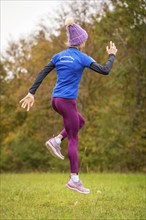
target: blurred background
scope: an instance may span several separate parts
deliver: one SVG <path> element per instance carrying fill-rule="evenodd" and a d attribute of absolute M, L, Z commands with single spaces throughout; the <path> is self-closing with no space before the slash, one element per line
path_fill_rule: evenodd
<path fill-rule="evenodd" d="M 108 57 L 105 48 L 111 39 L 116 44 L 118 51 L 113 68 L 109 76 L 103 76 L 88 69 L 85 70 L 79 90 L 78 109 L 86 119 L 86 124 L 79 134 L 79 148 L 80 172 L 146 172 L 146 148 L 145 144 L 146 136 L 145 101 L 146 91 L 145 50 L 146 46 L 145 27 L 145 0 L 106 0 L 76 1 L 19 1 L 19 7 L 17 7 L 16 1 L 2 1 L 1 14 L 1 22 L 2 26 L 1 35 L 1 61 L 0 65 L 1 95 L 1 158 L 0 163 L 1 171 L 17 172 L 36 171 L 64 172 L 69 171 L 69 163 L 67 159 L 67 140 L 63 141 L 62 146 L 62 152 L 66 157 L 65 161 L 60 161 L 53 158 L 48 154 L 44 145 L 45 141 L 54 134 L 58 134 L 63 128 L 62 118 L 53 111 L 50 103 L 52 90 L 55 84 L 56 78 L 56 74 L 53 70 L 45 79 L 38 90 L 35 96 L 35 104 L 29 113 L 20 107 L 19 100 L 26 95 L 35 78 L 40 71 L 50 60 L 54 54 L 66 49 L 65 42 L 67 41 L 66 30 L 64 23 L 66 16 L 73 16 L 76 22 L 84 28 L 88 32 L 89 36 L 84 52 L 95 59 L 99 64 L 104 64 Z M 10 36 L 7 35 L 6 20 L 11 23 L 11 13 L 15 14 L 15 19 L 9 30 Z"/>

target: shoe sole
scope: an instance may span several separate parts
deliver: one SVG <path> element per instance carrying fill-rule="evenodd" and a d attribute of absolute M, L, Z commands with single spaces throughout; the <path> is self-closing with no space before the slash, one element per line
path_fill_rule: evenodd
<path fill-rule="evenodd" d="M 82 194 L 89 194 L 90 192 L 91 191 L 87 192 L 83 192 L 77 189 L 78 188 L 74 188 L 70 187 L 67 183 L 66 186 L 66 187 L 70 189 L 71 190 L 78 192 Z"/>
<path fill-rule="evenodd" d="M 52 156 L 53 156 L 60 159 L 64 160 L 65 159 L 61 157 L 56 151 L 52 144 L 48 141 L 48 142 L 45 143 L 46 148 L 48 149 Z"/>

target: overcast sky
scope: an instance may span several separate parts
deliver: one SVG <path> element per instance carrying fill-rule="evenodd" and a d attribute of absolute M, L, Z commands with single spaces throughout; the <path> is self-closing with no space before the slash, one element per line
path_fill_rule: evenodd
<path fill-rule="evenodd" d="M 25 35 L 30 33 L 36 26 L 41 18 L 51 13 L 52 17 L 56 12 L 56 9 L 58 5 L 59 5 L 61 1 L 59 0 L 58 1 L 52 0 L 1 0 L 1 43 L 0 41 L 1 51 L 2 51 L 6 48 L 8 40 L 12 39 L 17 40 L 22 36 L 26 36 Z"/>

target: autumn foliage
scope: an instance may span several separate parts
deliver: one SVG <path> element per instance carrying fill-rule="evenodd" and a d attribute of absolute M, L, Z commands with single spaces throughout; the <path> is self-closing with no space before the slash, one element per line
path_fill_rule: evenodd
<path fill-rule="evenodd" d="M 113 68 L 109 76 L 103 76 L 87 69 L 84 72 L 79 91 L 78 106 L 78 110 L 82 113 L 86 120 L 86 124 L 79 134 L 79 148 L 80 170 L 85 172 L 94 171 L 115 171 L 119 172 L 130 171 L 146 171 L 146 164 L 145 157 L 146 151 L 145 142 L 146 138 L 145 121 L 145 91 L 146 85 L 145 62 L 145 44 L 144 1 L 140 0 L 135 1 L 126 0 L 114 1 L 108 4 L 97 5 L 97 1 L 79 1 L 72 5 L 68 3 L 68 9 L 72 15 L 76 18 L 76 22 L 83 26 L 89 34 L 89 38 L 84 52 L 94 58 L 98 63 L 104 64 L 108 58 L 105 48 L 111 39 L 116 44 L 118 51 Z M 10 42 L 8 47 L 4 54 L 0 65 L 1 81 L 1 171 L 27 171 L 31 170 L 48 171 L 69 171 L 69 163 L 66 158 L 63 162 L 50 157 L 44 146 L 44 142 L 51 136 L 60 132 L 63 127 L 62 118 L 56 113 L 53 110 L 50 102 L 52 90 L 55 84 L 56 78 L 55 71 L 52 71 L 45 79 L 38 90 L 35 96 L 35 103 L 31 111 L 27 113 L 19 104 L 19 100 L 26 95 L 36 76 L 43 67 L 49 62 L 53 55 L 66 48 L 65 43 L 67 39 L 63 19 L 67 12 L 63 7 L 55 21 L 59 24 L 55 31 L 51 31 L 45 24 L 40 24 L 40 31 L 32 35 L 25 39 L 20 39 L 19 42 Z M 67 158 L 67 139 L 62 143 L 63 153 Z"/>

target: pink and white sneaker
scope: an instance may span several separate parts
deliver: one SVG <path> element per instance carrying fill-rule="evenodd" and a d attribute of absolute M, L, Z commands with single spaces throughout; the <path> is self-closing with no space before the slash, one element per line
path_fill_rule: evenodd
<path fill-rule="evenodd" d="M 47 141 L 46 141 L 45 145 L 49 151 L 53 156 L 61 159 L 64 160 L 64 157 L 61 153 L 61 149 L 60 144 L 56 142 L 55 137 L 52 137 L 52 138 Z"/>
<path fill-rule="evenodd" d="M 84 194 L 89 194 L 90 192 L 90 190 L 84 187 L 83 186 L 81 181 L 80 180 L 77 182 L 72 182 L 74 181 L 70 178 L 69 182 L 66 184 L 66 187 L 70 189 L 78 192 Z"/>

